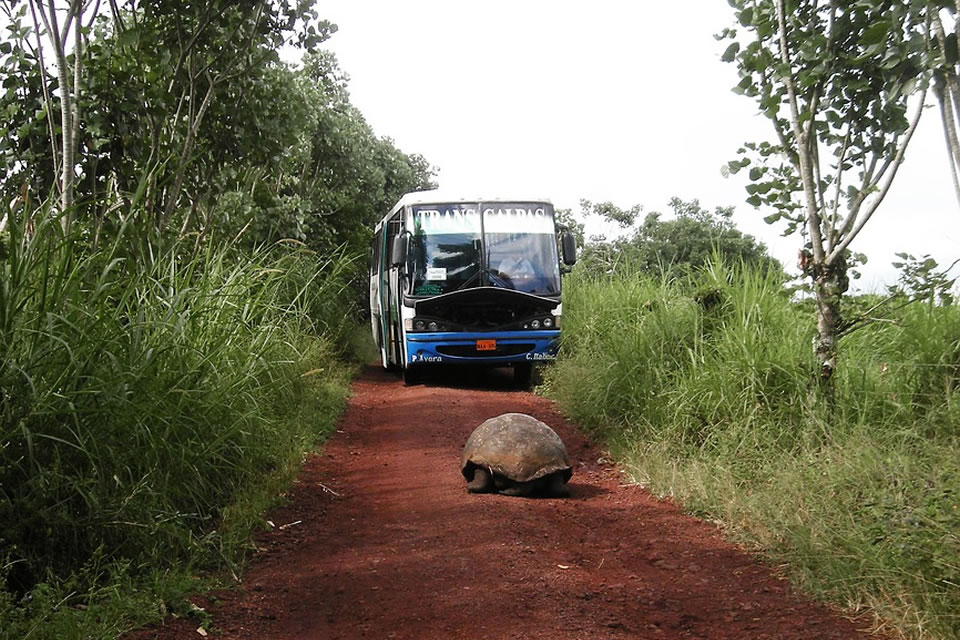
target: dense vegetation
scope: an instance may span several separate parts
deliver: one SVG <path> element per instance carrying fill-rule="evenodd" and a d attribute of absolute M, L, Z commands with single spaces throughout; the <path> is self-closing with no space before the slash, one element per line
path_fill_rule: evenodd
<path fill-rule="evenodd" d="M 4 81 L 0 99 L 0 150 L 7 170 L 0 176 L 0 197 L 6 205 L 0 220 L 0 638 L 109 637 L 181 605 L 177 595 L 195 586 L 199 569 L 237 565 L 264 508 L 335 421 L 344 403 L 351 371 L 351 336 L 361 320 L 360 278 L 373 222 L 404 192 L 430 186 L 431 171 L 422 158 L 405 154 L 373 132 L 350 101 L 345 78 L 331 55 L 314 48 L 336 29 L 318 18 L 308 2 L 272 1 L 189 3 L 158 1 L 143 3 L 103 2 L 101 16 L 45 13 L 44 3 L 3 1 L 8 32 L 0 52 Z M 281 62 L 277 52 L 284 44 L 302 48 L 303 62 L 295 67 Z M 73 18 L 72 31 L 52 48 L 39 44 L 58 25 L 62 31 Z"/>
<path fill-rule="evenodd" d="M 55 221 L 44 222 L 28 241 L 15 230 L 9 235 L 0 310 L 3 320 L 0 380 L 2 392 L 0 479 L 0 538 L 5 589 L 0 591 L 3 637 L 81 637 L 87 624 L 105 625 L 93 633 L 107 637 L 131 623 L 159 616 L 194 570 L 239 561 L 249 534 L 269 496 L 332 425 L 345 399 L 349 370 L 338 344 L 348 329 L 350 306 L 342 295 L 352 273 L 350 258 L 340 255 L 324 258 L 302 249 L 279 247 L 247 253 L 207 244 L 192 252 L 177 244 L 161 250 L 147 266 L 117 248 L 83 253 L 63 238 Z"/>
<path fill-rule="evenodd" d="M 629 272 L 650 275 L 679 275 L 707 264 L 718 251 L 727 260 L 740 261 L 764 271 L 783 273 L 783 266 L 769 255 L 765 245 L 736 228 L 732 221 L 734 206 L 716 207 L 713 212 L 701 206 L 697 199 L 687 201 L 675 196 L 669 203 L 672 216 L 664 216 L 660 211 L 651 211 L 638 221 L 644 207 L 637 205 L 626 211 L 609 202 L 600 203 L 582 202 L 581 217 L 596 216 L 619 225 L 621 234 L 616 238 L 592 237 L 587 242 L 582 225 L 568 212 L 562 212 L 562 221 L 573 230 L 582 248 L 578 270 L 593 273 Z"/>
<path fill-rule="evenodd" d="M 810 349 L 809 301 L 793 302 L 777 274 L 733 266 L 717 259 L 688 278 L 658 278 L 624 271 L 607 275 L 574 271 L 565 281 L 563 358 L 549 371 L 545 389 L 570 415 L 601 438 L 641 482 L 659 494 L 675 497 L 691 510 L 709 516 L 787 565 L 805 587 L 852 608 L 868 605 L 914 637 L 955 638 L 960 632 L 960 581 L 960 464 L 956 455 L 960 435 L 960 308 L 930 300 L 901 307 L 885 321 L 870 324 L 846 336 L 832 405 L 818 399 L 817 366 Z"/>

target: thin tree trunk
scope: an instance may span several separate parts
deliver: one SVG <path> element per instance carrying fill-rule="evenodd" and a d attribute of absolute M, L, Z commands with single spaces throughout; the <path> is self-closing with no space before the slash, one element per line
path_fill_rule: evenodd
<path fill-rule="evenodd" d="M 958 180 L 958 171 L 960 171 L 960 142 L 957 137 L 957 133 L 952 114 L 953 111 L 951 93 L 942 89 L 938 89 L 935 91 L 940 107 L 940 112 L 949 159 L 950 171 L 956 198 L 960 205 L 960 180 Z"/>
<path fill-rule="evenodd" d="M 817 193 L 814 177 L 814 160 L 811 156 L 811 149 L 808 136 L 800 122 L 800 110 L 796 91 L 791 77 L 788 73 L 784 78 L 790 109 L 791 124 L 796 141 L 798 169 L 801 176 L 806 208 L 808 225 L 815 263 L 820 263 L 826 258 L 823 242 L 821 211 L 818 204 Z M 776 7 L 779 29 L 780 61 L 789 67 L 790 62 L 787 36 L 784 0 L 776 0 Z M 811 122 L 817 114 L 810 114 Z"/>
<path fill-rule="evenodd" d="M 60 91 L 61 121 L 61 149 L 62 155 L 61 178 L 61 223 L 66 231 L 69 226 L 69 219 L 73 206 L 73 185 L 75 159 L 74 155 L 73 132 L 73 98 L 71 90 L 71 81 L 68 71 L 68 66 L 55 11 L 54 0 L 49 0 L 49 6 L 50 16 L 49 20 L 50 36 L 54 49 Z"/>
<path fill-rule="evenodd" d="M 958 96 L 958 89 L 954 69 L 945 68 L 942 83 L 935 83 L 934 92 L 939 103 L 941 119 L 950 163 L 950 171 L 956 197 L 960 205 L 960 178 L 958 174 L 960 170 L 960 141 L 957 136 L 956 119 L 957 110 L 960 106 L 956 103 Z M 938 42 L 942 52 L 946 49 L 946 35 L 939 16 L 935 16 L 932 23 L 935 38 Z"/>
<path fill-rule="evenodd" d="M 54 175 L 59 177 L 61 173 L 60 166 L 61 154 L 57 144 L 57 138 L 54 126 L 53 107 L 53 102 L 46 79 L 46 65 L 41 38 L 42 31 L 37 16 L 37 11 L 34 2 L 30 2 L 31 14 L 37 42 L 37 55 L 41 71 L 41 87 L 46 115 L 46 121 L 50 138 L 50 142 L 54 169 Z"/>
<path fill-rule="evenodd" d="M 65 232 L 69 232 L 75 217 L 74 204 L 75 196 L 74 191 L 76 178 L 74 169 L 79 137 L 80 113 L 80 82 L 82 70 L 82 26 L 81 5 L 83 0 L 76 0 L 74 34 L 74 40 L 73 83 L 69 93 L 72 93 L 70 123 L 70 134 L 69 139 L 70 145 L 69 185 L 70 199 L 69 206 L 65 206 L 64 219 L 62 223 Z"/>
<path fill-rule="evenodd" d="M 836 368 L 837 346 L 840 322 L 840 303 L 845 287 L 838 286 L 837 275 L 842 259 L 833 265 L 828 264 L 824 242 L 822 200 L 817 199 L 817 187 L 814 174 L 816 159 L 813 155 L 815 146 L 809 143 L 816 134 L 812 129 L 805 130 L 801 123 L 797 93 L 790 75 L 784 77 L 790 110 L 790 120 L 796 142 L 797 168 L 800 174 L 804 193 L 807 225 L 811 240 L 812 250 L 811 260 L 806 269 L 813 279 L 817 312 L 817 336 L 814 341 L 814 352 L 819 368 L 819 382 L 830 397 L 832 393 L 832 375 Z M 776 9 L 779 28 L 780 61 L 789 66 L 789 57 L 784 0 L 776 0 Z M 815 117 L 815 112 L 811 117 L 811 123 Z"/>
<path fill-rule="evenodd" d="M 162 215 L 158 223 L 158 230 L 162 230 L 166 225 L 177 203 L 185 179 L 191 153 L 204 116 L 211 103 L 216 83 L 207 73 L 208 89 L 200 106 L 189 125 L 186 137 L 171 190 L 168 194 Z"/>
<path fill-rule="evenodd" d="M 829 395 L 832 391 L 831 380 L 837 366 L 837 347 L 842 319 L 841 310 L 842 295 L 847 291 L 849 285 L 846 260 L 842 257 L 827 265 L 819 265 L 815 267 L 814 286 L 817 314 L 817 336 L 813 346 L 819 369 L 819 380 Z"/>
<path fill-rule="evenodd" d="M 36 8 L 42 19 L 54 52 L 60 93 L 61 129 L 61 152 L 62 164 L 60 168 L 61 208 L 61 224 L 65 232 L 71 227 L 74 211 L 76 128 L 75 93 L 79 84 L 81 50 L 80 46 L 82 38 L 81 29 L 82 0 L 73 0 L 69 4 L 66 18 L 62 26 L 57 15 L 55 0 L 48 0 L 45 9 L 42 0 L 32 0 L 30 8 Z M 66 56 L 66 42 L 71 26 L 76 28 L 75 39 L 76 47 L 73 73 L 71 78 L 71 71 Z"/>

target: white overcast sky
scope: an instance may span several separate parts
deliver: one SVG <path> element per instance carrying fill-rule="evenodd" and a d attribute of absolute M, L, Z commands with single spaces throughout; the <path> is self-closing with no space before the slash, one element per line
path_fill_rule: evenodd
<path fill-rule="evenodd" d="M 792 268 L 801 239 L 779 237 L 780 228 L 763 224 L 763 213 L 745 203 L 745 176 L 722 177 L 720 169 L 746 140 L 774 139 L 769 123 L 759 116 L 754 102 L 729 91 L 738 81 L 734 66 L 718 60 L 725 45 L 712 36 L 734 22 L 731 8 L 721 0 L 680 3 L 598 0 L 583 2 L 527 0 L 468 2 L 429 0 L 324 0 L 317 5 L 322 16 L 338 24 L 339 30 L 327 44 L 349 76 L 351 98 L 378 135 L 391 137 L 404 152 L 423 154 L 438 170 L 438 183 L 443 189 L 552 198 L 556 206 L 578 209 L 581 198 L 666 212 L 669 198 L 699 199 L 703 206 L 736 205 L 736 225 L 766 243 L 776 257 Z M 960 208 L 953 197 L 938 115 L 932 108 L 926 113 L 891 192 L 853 247 L 871 258 L 857 287 L 871 290 L 896 279 L 891 263 L 897 251 L 932 255 L 945 266 L 960 256 Z"/>

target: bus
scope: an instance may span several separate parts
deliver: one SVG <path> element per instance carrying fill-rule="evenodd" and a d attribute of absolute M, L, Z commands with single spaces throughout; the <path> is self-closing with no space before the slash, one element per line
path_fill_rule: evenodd
<path fill-rule="evenodd" d="M 513 367 L 516 384 L 528 387 L 535 364 L 555 360 L 562 316 L 560 256 L 567 267 L 577 262 L 574 236 L 565 229 L 558 235 L 553 206 L 548 199 L 477 198 L 456 196 L 437 191 L 408 192 L 374 227 L 369 294 L 371 325 L 383 367 L 400 371 L 406 384 L 416 384 L 426 368 L 441 363 Z"/>

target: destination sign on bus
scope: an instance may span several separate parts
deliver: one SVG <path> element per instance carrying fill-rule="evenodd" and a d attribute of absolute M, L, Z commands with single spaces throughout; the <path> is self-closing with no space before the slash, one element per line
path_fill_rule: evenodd
<path fill-rule="evenodd" d="M 536 208 L 526 208 L 516 207 L 498 208 L 488 207 L 483 209 L 483 215 L 545 215 L 545 211 L 542 207 Z M 467 207 L 463 208 L 457 208 L 449 207 L 441 209 L 434 209 L 421 207 L 417 207 L 416 212 L 422 215 L 476 215 L 477 211 L 476 208 Z"/>

